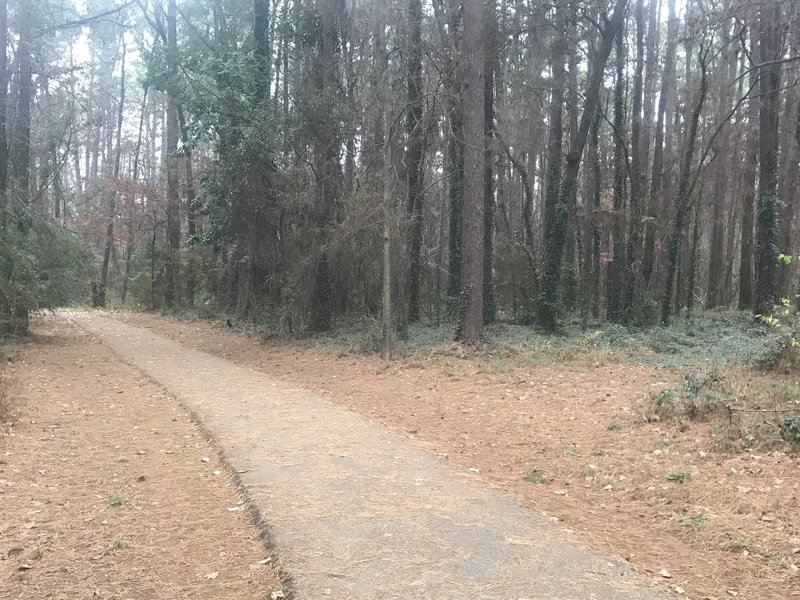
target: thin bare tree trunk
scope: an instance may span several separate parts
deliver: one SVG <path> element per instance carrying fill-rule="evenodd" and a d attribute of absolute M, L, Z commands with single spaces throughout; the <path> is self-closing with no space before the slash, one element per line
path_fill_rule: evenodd
<path fill-rule="evenodd" d="M 642 268 L 643 283 L 647 288 L 651 288 L 651 279 L 656 263 L 656 239 L 658 235 L 658 222 L 663 207 L 662 192 L 664 185 L 665 154 L 670 155 L 665 146 L 665 128 L 670 129 L 673 125 L 666 117 L 667 109 L 671 107 L 676 85 L 676 57 L 678 37 L 678 20 L 676 14 L 676 0 L 668 0 L 668 27 L 664 66 L 656 118 L 652 172 L 652 181 L 648 200 Z"/>
<path fill-rule="evenodd" d="M 669 325 L 672 305 L 673 289 L 675 285 L 676 277 L 680 282 L 679 266 L 684 224 L 692 192 L 692 164 L 694 157 L 700 117 L 705 102 L 707 90 L 706 65 L 703 58 L 700 59 L 701 77 L 700 90 L 691 112 L 689 128 L 686 139 L 686 144 L 680 170 L 678 189 L 676 199 L 676 211 L 669 239 L 667 274 L 661 312 L 661 321 L 663 325 Z M 675 297 L 681 297 L 679 292 Z"/>
<path fill-rule="evenodd" d="M 168 255 L 166 269 L 166 277 L 165 302 L 168 307 L 172 306 L 176 299 L 178 263 L 178 252 L 180 237 L 179 184 L 176 157 L 179 133 L 177 109 L 177 99 L 170 94 L 167 101 L 166 154 L 167 194 L 167 221 Z M 170 73 L 173 78 L 177 76 L 177 25 L 176 0 L 168 0 L 167 29 L 167 62 Z"/>
<path fill-rule="evenodd" d="M 106 306 L 106 295 L 108 280 L 109 262 L 114 242 L 114 228 L 116 216 L 116 206 L 117 194 L 116 190 L 108 190 L 109 201 L 105 244 L 98 288 L 98 304 L 101 308 Z M 118 101 L 118 106 L 116 136 L 116 145 L 113 170 L 113 177 L 115 181 L 119 181 L 119 175 L 121 156 L 121 141 L 123 120 L 124 114 L 125 86 L 126 46 L 123 35 L 121 37 L 122 52 L 121 57 L 120 94 Z"/>

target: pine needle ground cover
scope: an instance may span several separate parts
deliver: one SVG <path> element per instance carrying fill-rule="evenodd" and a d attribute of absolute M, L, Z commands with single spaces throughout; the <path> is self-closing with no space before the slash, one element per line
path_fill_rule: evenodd
<path fill-rule="evenodd" d="M 34 321 L 35 336 L 14 345 L 14 362 L 6 367 L 16 381 L 10 400 L 13 419 L 0 433 L 0 572 L 3 598 L 95 598 L 106 600 L 126 598 L 235 600 L 268 598 L 282 588 L 276 558 L 266 549 L 220 456 L 174 400 L 79 329 L 53 317 Z"/>
<path fill-rule="evenodd" d="M 505 325 L 520 336 L 502 345 L 496 337 L 483 347 L 468 349 L 442 340 L 404 347 L 405 357 L 388 364 L 361 350 L 357 341 L 341 343 L 330 337 L 296 342 L 274 336 L 242 335 L 220 323 L 170 320 L 131 312 L 122 317 L 131 324 L 148 327 L 188 345 L 262 371 L 358 412 L 406 436 L 416 444 L 502 488 L 549 517 L 583 541 L 624 558 L 672 589 L 680 586 L 689 597 L 718 597 L 787 598 L 798 588 L 799 523 L 796 509 L 798 456 L 792 443 L 760 444 L 746 448 L 718 437 L 726 414 L 705 421 L 652 416 L 654 396 L 681 383 L 686 371 L 715 366 L 736 382 L 749 377 L 754 388 L 764 381 L 786 380 L 786 375 L 748 366 L 760 340 L 769 348 L 770 332 L 736 315 L 720 314 L 728 329 L 713 320 L 694 326 L 701 332 L 693 336 L 673 330 L 627 331 L 631 342 L 592 346 L 556 353 L 553 348 L 576 348 L 567 335 L 545 350 L 536 350 L 536 334 L 525 341 L 521 330 Z M 653 334 L 695 341 L 695 355 L 659 353 L 645 345 Z M 524 341 L 533 360 L 503 347 L 519 348 Z M 600 339 L 611 334 L 605 329 L 581 339 Z M 701 342 L 717 346 L 704 353 Z M 730 338 L 728 353 L 721 340 Z"/>

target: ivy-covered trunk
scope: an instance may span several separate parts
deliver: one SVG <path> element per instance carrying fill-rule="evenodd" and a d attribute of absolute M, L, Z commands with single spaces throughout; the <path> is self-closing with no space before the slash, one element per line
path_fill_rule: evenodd
<path fill-rule="evenodd" d="M 780 100 L 781 59 L 782 53 L 781 3 L 775 2 L 760 6 L 758 32 L 761 63 L 759 78 L 759 91 L 761 100 L 759 114 L 759 169 L 756 248 L 756 280 L 755 309 L 758 314 L 770 315 L 777 300 L 776 293 L 778 258 L 778 247 L 780 202 L 777 195 L 779 135 L 778 128 Z"/>

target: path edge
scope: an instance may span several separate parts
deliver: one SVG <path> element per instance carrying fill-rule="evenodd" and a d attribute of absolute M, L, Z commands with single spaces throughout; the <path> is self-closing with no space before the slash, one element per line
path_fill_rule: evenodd
<path fill-rule="evenodd" d="M 161 383 L 127 360 L 109 346 L 103 343 L 97 335 L 60 310 L 54 314 L 63 319 L 88 335 L 93 341 L 106 349 L 125 365 L 133 369 L 169 397 L 187 416 L 216 454 L 223 468 L 232 482 L 237 493 L 242 497 L 249 518 L 256 531 L 258 538 L 266 551 L 273 559 L 277 558 L 276 569 L 284 596 L 272 596 L 271 600 L 297 600 L 294 580 L 291 574 L 283 567 L 272 532 L 272 528 L 244 482 L 239 471 L 228 457 L 221 444 L 216 438 L 213 432 L 202 420 L 198 413 Z"/>

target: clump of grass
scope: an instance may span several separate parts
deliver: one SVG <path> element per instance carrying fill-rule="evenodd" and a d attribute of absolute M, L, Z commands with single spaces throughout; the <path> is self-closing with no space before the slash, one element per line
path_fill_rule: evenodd
<path fill-rule="evenodd" d="M 644 416 L 647 421 L 671 419 L 678 420 L 684 427 L 690 422 L 711 422 L 716 444 L 726 450 L 738 451 L 745 449 L 788 444 L 795 448 L 800 447 L 800 379 L 777 379 L 774 374 L 741 369 L 712 369 L 708 371 L 685 373 L 680 382 L 651 395 L 645 402 Z"/>
<path fill-rule="evenodd" d="M 551 479 L 547 477 L 537 469 L 535 468 L 528 473 L 522 478 L 529 483 L 544 484 L 549 484 L 551 481 Z"/>
<path fill-rule="evenodd" d="M 117 494 L 109 496 L 109 504 L 113 507 L 118 507 L 122 506 L 127 503 L 127 499 L 125 496 Z"/>
<path fill-rule="evenodd" d="M 124 536 L 120 536 L 115 540 L 113 544 L 113 548 L 117 550 L 121 550 L 130 547 L 130 541 L 126 538 Z"/>
<path fill-rule="evenodd" d="M 660 419 L 667 418 L 687 419 L 693 421 L 700 421 L 705 420 L 715 413 L 723 412 L 731 402 L 731 393 L 725 377 L 715 370 L 707 372 L 687 372 L 678 384 L 663 389 L 652 397 L 652 404 L 656 414 Z"/>
<path fill-rule="evenodd" d="M 567 453 L 571 456 L 579 456 L 582 454 L 582 450 L 580 445 L 576 443 L 572 443 L 569 447 Z"/>
<path fill-rule="evenodd" d="M 669 472 L 666 476 L 667 480 L 676 482 L 681 483 L 685 483 L 691 479 L 691 474 L 687 469 L 681 468 L 682 469 L 673 470 Z"/>
<path fill-rule="evenodd" d="M 0 347 L 0 427 L 12 417 L 12 390 L 13 384 L 11 375 L 6 371 L 6 364 L 8 359 L 2 347 Z"/>
<path fill-rule="evenodd" d="M 606 454 L 606 450 L 602 448 L 598 448 L 594 450 L 593 450 L 591 454 L 592 456 L 596 457 L 600 457 L 605 455 Z"/>
<path fill-rule="evenodd" d="M 707 516 L 702 512 L 691 514 L 686 511 L 682 511 L 679 523 L 680 525 L 686 527 L 701 527 L 707 525 L 709 521 Z"/>

